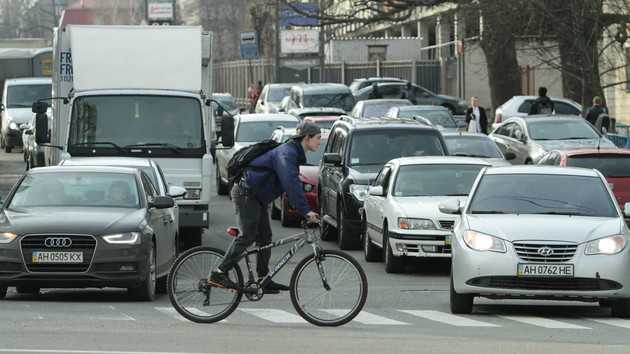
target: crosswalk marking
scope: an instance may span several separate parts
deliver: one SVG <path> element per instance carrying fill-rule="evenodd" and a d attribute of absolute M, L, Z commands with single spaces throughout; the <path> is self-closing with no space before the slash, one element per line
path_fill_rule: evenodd
<path fill-rule="evenodd" d="M 297 315 L 292 314 L 282 310 L 274 309 L 239 309 L 239 310 L 250 314 L 269 321 L 276 323 L 307 323 L 303 318 Z"/>
<path fill-rule="evenodd" d="M 114 306 L 99 306 L 102 308 L 108 309 L 106 314 L 97 314 L 93 316 L 89 316 L 90 319 L 99 320 L 128 320 L 135 321 L 136 319 L 121 312 L 117 310 L 116 310 Z M 108 311 L 111 310 L 113 311 Z"/>
<path fill-rule="evenodd" d="M 377 315 L 362 311 L 352 320 L 357 322 L 365 324 L 376 325 L 409 325 L 409 323 L 402 322 L 385 317 Z M 347 310 L 343 310 L 327 309 L 325 311 L 334 315 L 343 315 L 347 313 Z"/>
<path fill-rule="evenodd" d="M 427 319 L 452 325 L 456 326 L 465 327 L 502 327 L 499 325 L 493 324 L 480 321 L 474 320 L 464 317 L 442 312 L 433 310 L 398 310 L 398 311 Z"/>
<path fill-rule="evenodd" d="M 179 314 L 174 308 L 170 307 L 155 307 L 155 309 L 161 312 L 181 321 L 189 321 L 189 320 Z M 188 311 L 194 314 L 201 316 L 209 316 L 209 314 L 198 309 L 194 308 L 188 308 Z M 227 322 L 229 321 L 225 319 L 220 321 L 218 322 Z"/>
<path fill-rule="evenodd" d="M 624 319 L 618 318 L 582 318 L 592 321 L 608 325 L 630 329 L 630 321 Z"/>
<path fill-rule="evenodd" d="M 549 319 L 545 318 L 529 316 L 507 315 L 496 315 L 499 317 L 523 323 L 546 328 L 563 329 L 591 329 L 588 327 L 586 327 L 563 322 Z"/>

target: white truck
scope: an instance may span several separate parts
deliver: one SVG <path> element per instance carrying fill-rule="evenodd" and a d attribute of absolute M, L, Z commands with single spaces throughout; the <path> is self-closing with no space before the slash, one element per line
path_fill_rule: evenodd
<path fill-rule="evenodd" d="M 92 156 L 126 156 L 152 158 L 159 163 L 168 182 L 186 188 L 187 192 L 183 199 L 177 201 L 179 208 L 179 242 L 188 248 L 201 244 L 202 231 L 209 227 L 209 205 L 211 193 L 212 148 L 215 140 L 214 122 L 209 100 L 212 92 L 212 33 L 205 31 L 199 26 L 93 26 L 70 25 L 55 29 L 53 51 L 53 78 L 52 121 L 48 140 L 44 131 L 48 130 L 44 119 L 37 119 L 35 135 L 38 141 L 49 141 L 46 151 L 46 164 L 55 166 L 61 159 Z M 37 113 L 45 113 L 42 107 Z"/>

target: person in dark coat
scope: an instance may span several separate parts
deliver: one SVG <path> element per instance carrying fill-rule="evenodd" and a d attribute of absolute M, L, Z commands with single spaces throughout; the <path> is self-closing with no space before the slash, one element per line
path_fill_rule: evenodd
<path fill-rule="evenodd" d="M 368 97 L 368 99 L 379 99 L 383 98 L 382 94 L 378 91 L 378 85 L 377 83 L 373 83 L 372 87 L 372 91 L 370 93 Z"/>
<path fill-rule="evenodd" d="M 585 118 L 588 121 L 594 126 L 595 126 L 598 118 L 601 113 L 605 113 L 606 112 L 604 107 L 602 107 L 602 100 L 600 96 L 595 96 L 592 101 L 593 105 L 587 109 L 586 113 Z"/>
<path fill-rule="evenodd" d="M 477 132 L 481 132 L 487 135 L 487 128 L 488 122 L 486 113 L 484 108 L 478 105 L 478 97 L 472 96 L 470 100 L 471 107 L 467 109 L 466 116 L 466 123 L 468 123 L 468 131 Z"/>
<path fill-rule="evenodd" d="M 554 111 L 554 106 L 553 102 L 547 95 L 547 87 L 539 87 L 538 91 L 539 97 L 534 100 L 530 106 L 529 114 L 552 114 Z"/>

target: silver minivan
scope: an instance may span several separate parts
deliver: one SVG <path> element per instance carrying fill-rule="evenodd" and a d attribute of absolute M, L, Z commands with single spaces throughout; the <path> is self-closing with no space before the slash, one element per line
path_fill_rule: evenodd
<path fill-rule="evenodd" d="M 295 108 L 320 107 L 331 107 L 343 109 L 348 114 L 352 111 L 355 101 L 349 87 L 343 84 L 335 83 L 318 83 L 314 84 L 301 84 L 293 86 L 290 93 L 290 100 L 288 109 Z"/>

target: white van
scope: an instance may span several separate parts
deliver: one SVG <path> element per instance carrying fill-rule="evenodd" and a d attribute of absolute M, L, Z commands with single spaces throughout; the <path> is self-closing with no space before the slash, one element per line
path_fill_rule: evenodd
<path fill-rule="evenodd" d="M 2 100 L 0 104 L 1 121 L 0 126 L 1 126 L 0 143 L 5 152 L 10 153 L 14 147 L 19 147 L 23 146 L 22 133 L 20 129 L 21 124 L 28 123 L 33 114 L 32 111 L 32 103 L 41 98 L 50 98 L 52 89 L 52 79 L 49 77 L 40 77 L 38 78 L 18 78 L 5 80 L 2 95 Z"/>

